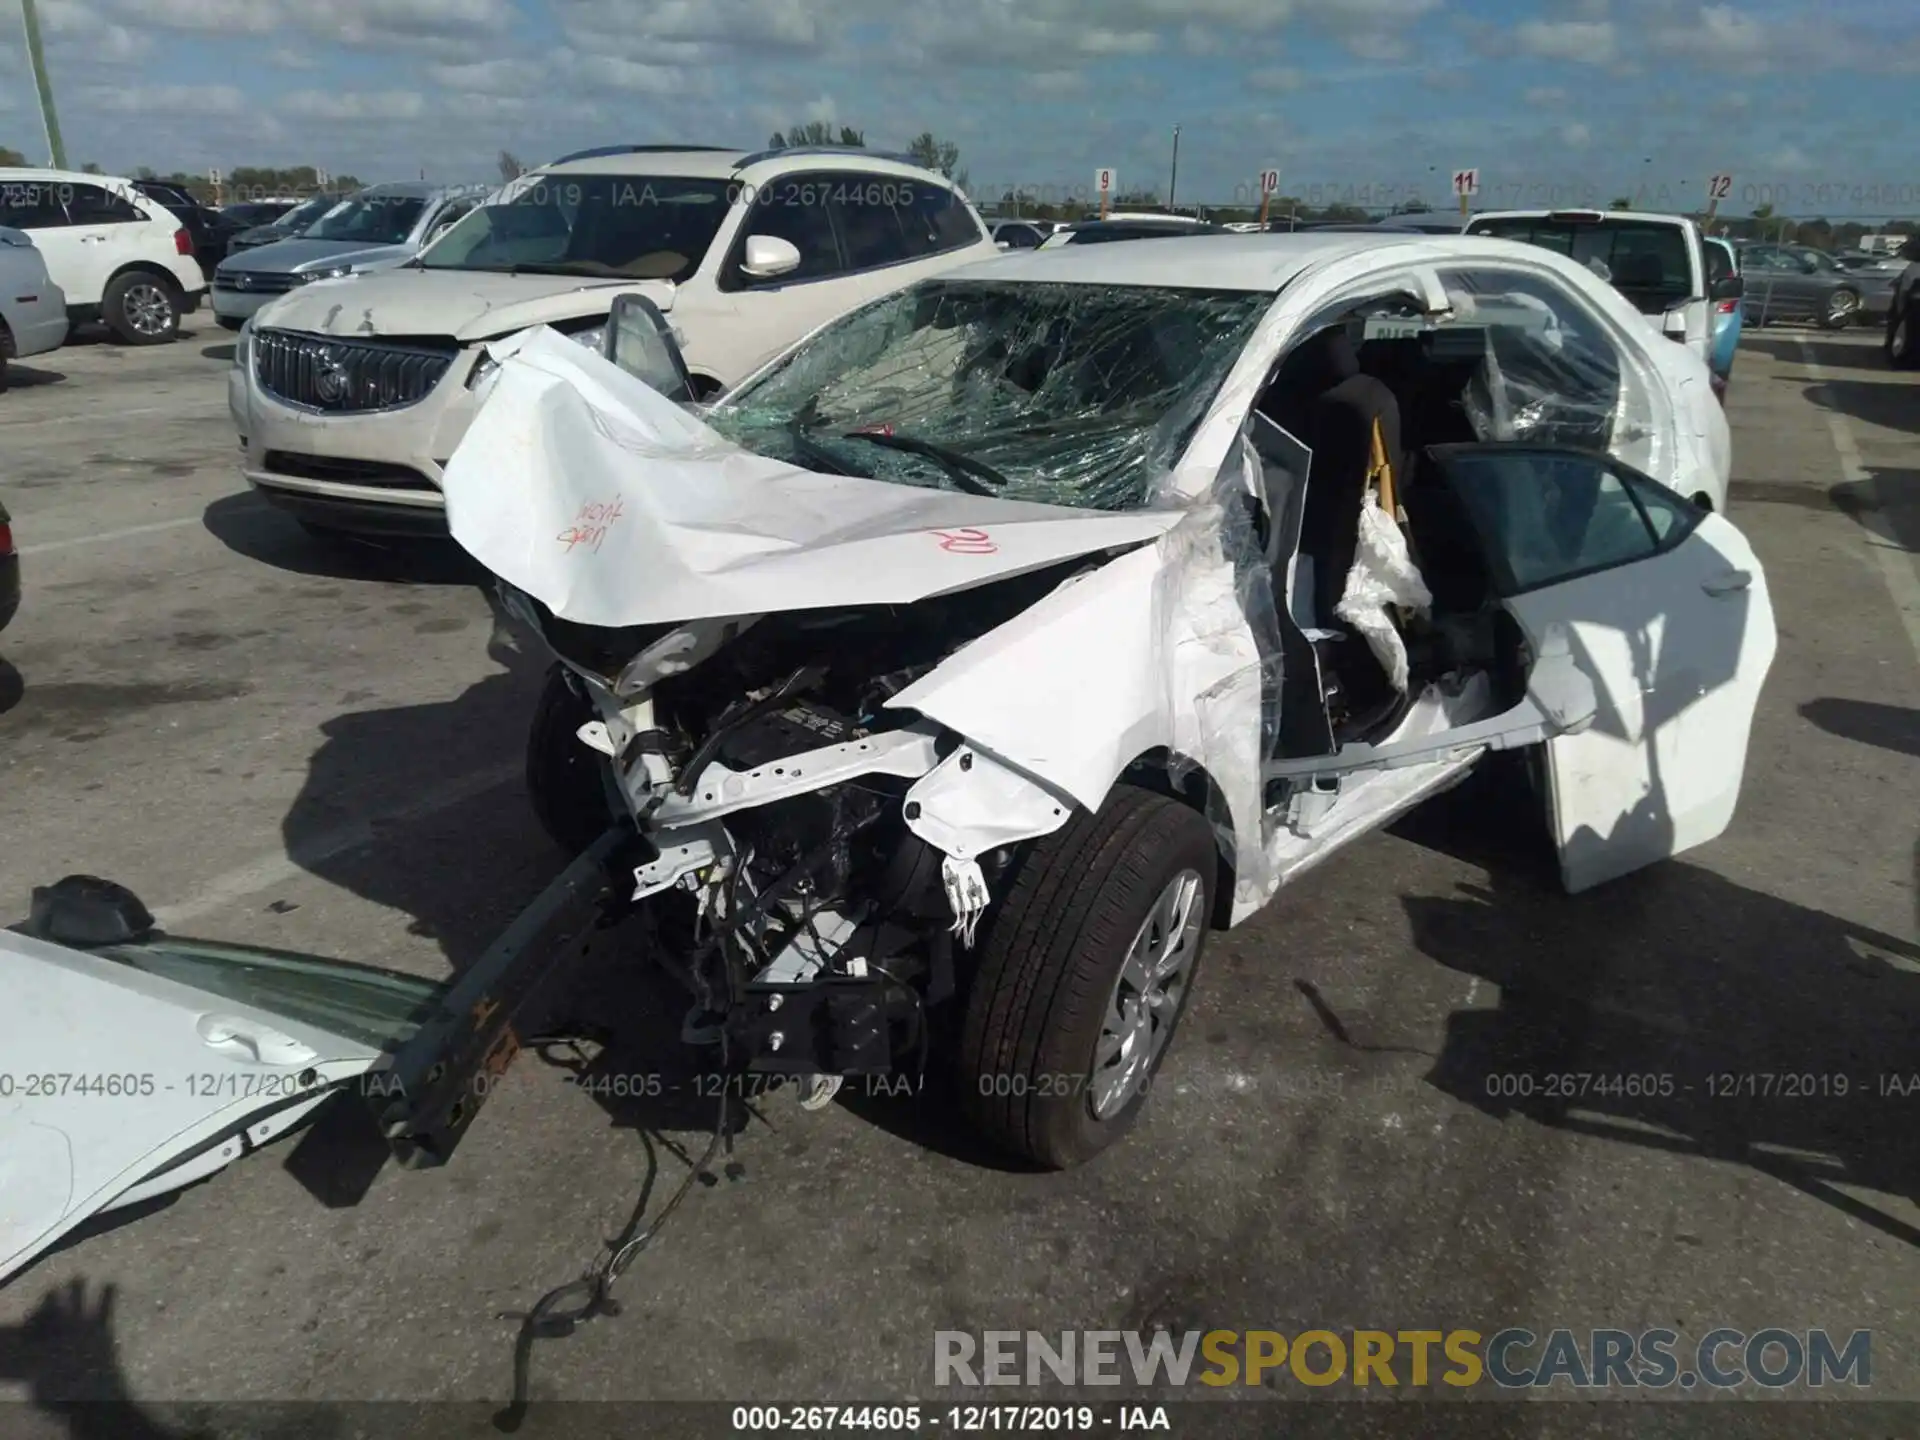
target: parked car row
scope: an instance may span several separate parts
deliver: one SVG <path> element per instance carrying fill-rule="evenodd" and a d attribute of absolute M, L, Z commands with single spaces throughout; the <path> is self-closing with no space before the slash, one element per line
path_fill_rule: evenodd
<path fill-rule="evenodd" d="M 616 294 L 643 293 L 670 316 L 703 399 L 741 381 L 790 344 L 849 309 L 955 265 L 1002 254 L 971 204 L 942 177 L 901 158 L 837 146 L 759 151 L 634 146 L 605 149 L 539 166 L 491 195 L 398 185 L 358 197 L 301 238 L 228 259 L 216 281 L 215 312 L 241 326 L 228 388 L 248 481 L 268 500 L 321 532 L 445 533 L 442 473 L 473 416 L 490 342 L 547 324 L 592 347 L 599 344 Z"/>

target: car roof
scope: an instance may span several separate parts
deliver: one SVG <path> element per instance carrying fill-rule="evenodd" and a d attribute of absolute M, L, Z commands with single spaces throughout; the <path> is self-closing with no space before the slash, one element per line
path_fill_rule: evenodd
<path fill-rule="evenodd" d="M 1585 207 L 1560 207 L 1551 209 L 1524 209 L 1478 212 L 1468 217 L 1467 224 L 1494 219 L 1539 219 L 1579 217 L 1583 223 L 1654 223 L 1684 226 L 1695 223 L 1690 217 L 1677 214 L 1635 211 L 1603 211 Z"/>
<path fill-rule="evenodd" d="M 363 187 L 352 195 L 339 197 L 343 199 L 356 195 L 395 196 L 405 198 L 437 199 L 445 196 L 487 192 L 497 187 L 478 183 L 454 184 L 435 182 L 409 181 L 405 182 L 384 182 Z"/>
<path fill-rule="evenodd" d="M 634 148 L 614 153 L 578 155 L 539 167 L 527 173 L 572 175 L 591 174 L 688 178 L 762 180 L 792 170 L 856 169 L 862 172 L 946 183 L 940 176 L 901 157 L 856 147 L 795 146 L 780 150 L 747 151 L 724 149 L 673 150 Z"/>
<path fill-rule="evenodd" d="M 57 169 L 49 167 L 0 167 L 0 180 L 10 180 L 15 182 L 45 180 L 96 185 L 119 185 L 131 188 L 134 182 L 127 177 Z"/>
<path fill-rule="evenodd" d="M 971 263 L 943 273 L 940 279 L 984 279 L 1259 292 L 1276 292 L 1308 267 L 1326 261 L 1376 250 L 1416 247 L 1429 252 L 1437 245 L 1455 248 L 1464 242 L 1451 238 L 1402 233 L 1355 234 L 1345 233 L 1244 234 L 1227 232 L 1207 236 L 1204 247 L 1186 235 L 1138 240 L 1127 243 L 1002 252 L 994 259 Z M 1496 244 L 1506 254 L 1508 242 L 1467 242 L 1470 249 Z"/>

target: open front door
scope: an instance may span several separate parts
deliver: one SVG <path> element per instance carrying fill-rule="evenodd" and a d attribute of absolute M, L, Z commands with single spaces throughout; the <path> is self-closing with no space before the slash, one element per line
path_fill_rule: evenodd
<path fill-rule="evenodd" d="M 124 942 L 103 944 L 127 910 L 98 902 L 99 881 L 81 886 L 78 906 L 56 903 L 50 929 L 77 944 L 0 929 L 0 1151 L 0 1283 L 90 1217 L 189 1185 L 310 1118 L 319 1105 L 377 1064 L 387 1049 L 410 1035 L 439 987 L 424 980 L 353 964 L 142 933 L 149 917 L 122 929 Z M 67 881 L 36 896 L 73 900 Z"/>
<path fill-rule="evenodd" d="M 1336 755 L 1268 764 L 1265 774 L 1300 784 L 1334 784 L 1345 774 L 1471 762 L 1487 751 L 1542 745 L 1549 822 L 1567 889 L 1575 893 L 1714 839 L 1727 828 L 1739 796 L 1752 718 L 1775 652 L 1776 631 L 1763 573 L 1749 545 L 1733 526 L 1607 456 L 1582 450 L 1500 444 L 1433 446 L 1424 484 L 1447 484 L 1478 541 L 1497 598 L 1521 627 L 1529 652 L 1525 696 L 1503 713 L 1410 739 L 1344 747 Z"/>
<path fill-rule="evenodd" d="M 1725 519 L 1699 510 L 1656 482 L 1605 456 L 1579 451 L 1472 445 L 1437 448 L 1431 453 L 1478 534 L 1501 598 L 1536 652 L 1563 645 L 1594 689 L 1594 719 L 1576 733 L 1562 733 L 1545 741 L 1548 817 L 1567 889 L 1575 893 L 1714 839 L 1729 825 L 1740 792 L 1753 713 L 1776 650 L 1775 623 L 1762 569 L 1744 537 Z"/>

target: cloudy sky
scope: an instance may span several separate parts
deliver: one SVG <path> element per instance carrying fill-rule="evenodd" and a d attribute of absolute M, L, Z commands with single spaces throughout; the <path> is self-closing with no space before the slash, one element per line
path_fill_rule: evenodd
<path fill-rule="evenodd" d="M 898 145 L 925 128 L 958 142 L 976 196 L 1018 185 L 1062 191 L 1087 187 L 1097 166 L 1114 166 L 1124 187 L 1168 188 L 1173 126 L 1181 126 L 1178 199 L 1227 201 L 1274 165 L 1287 192 L 1376 203 L 1416 192 L 1441 196 L 1454 169 L 1479 168 L 1482 203 L 1579 203 L 1639 191 L 1644 203 L 1693 204 L 1710 173 L 1733 173 L 1736 211 L 1768 198 L 1782 214 L 1920 212 L 1920 165 L 1905 142 L 1920 43 L 1903 0 L 1686 5 L 1659 0 L 39 0 L 69 157 L 120 172 L 309 163 L 367 178 L 490 179 L 501 147 L 531 162 L 594 143 L 673 141 L 755 145 L 798 118 L 862 125 L 873 144 Z M 44 154 L 16 19 L 0 20 L 0 144 Z"/>

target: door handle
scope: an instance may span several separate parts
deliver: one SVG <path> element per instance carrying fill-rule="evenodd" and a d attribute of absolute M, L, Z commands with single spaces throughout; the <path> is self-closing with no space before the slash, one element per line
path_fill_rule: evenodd
<path fill-rule="evenodd" d="M 86 244 L 90 244 L 103 243 L 107 237 L 101 234 L 81 236 L 81 243 Z"/>
<path fill-rule="evenodd" d="M 206 1014 L 199 1018 L 196 1028 L 203 1043 L 218 1053 L 250 1063 L 287 1066 L 308 1064 L 320 1057 L 316 1052 L 292 1036 L 234 1017 L 217 1014 Z"/>
<path fill-rule="evenodd" d="M 1745 591 L 1751 586 L 1754 578 L 1750 571 L 1734 569 L 1703 582 L 1702 588 L 1708 595 L 1722 597 Z"/>

